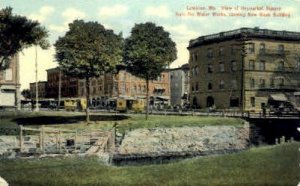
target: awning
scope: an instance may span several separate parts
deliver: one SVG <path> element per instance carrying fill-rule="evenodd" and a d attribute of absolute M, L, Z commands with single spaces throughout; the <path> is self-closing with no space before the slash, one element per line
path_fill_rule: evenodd
<path fill-rule="evenodd" d="M 171 98 L 168 96 L 158 96 L 155 98 L 159 99 L 164 100 L 169 100 Z"/>
<path fill-rule="evenodd" d="M 160 86 L 157 86 L 156 85 L 155 90 L 165 90 L 165 88 Z"/>
<path fill-rule="evenodd" d="M 300 96 L 300 92 L 294 92 L 294 96 Z"/>
<path fill-rule="evenodd" d="M 283 94 L 271 94 L 270 97 L 272 100 L 279 101 L 288 101 L 287 97 Z"/>

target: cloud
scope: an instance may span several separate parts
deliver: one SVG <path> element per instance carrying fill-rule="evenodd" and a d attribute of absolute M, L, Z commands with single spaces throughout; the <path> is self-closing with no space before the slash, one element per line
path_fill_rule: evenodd
<path fill-rule="evenodd" d="M 53 31 L 61 33 L 62 32 L 66 31 L 67 29 L 67 28 L 64 24 L 64 26 L 55 25 L 51 24 L 50 26 L 49 24 L 49 29 Z"/>
<path fill-rule="evenodd" d="M 63 25 L 57 25 L 53 24 L 49 25 L 49 29 L 53 31 L 61 33 L 67 31 L 68 29 L 68 24 L 72 22 L 77 19 L 82 19 L 86 17 L 86 14 L 83 12 L 75 8 L 67 8 L 64 12 L 63 10 L 62 16 L 64 20 L 64 21 Z"/>
<path fill-rule="evenodd" d="M 65 25 L 69 24 L 70 23 L 74 21 L 72 20 L 81 19 L 82 19 L 86 17 L 86 14 L 83 12 L 75 8 L 67 8 L 62 14 L 62 15 L 65 20 Z"/>
<path fill-rule="evenodd" d="M 52 7 L 50 6 L 44 6 L 40 8 L 37 13 L 30 14 L 29 17 L 30 19 L 35 20 L 36 20 L 42 23 L 43 22 L 56 10 Z"/>
<path fill-rule="evenodd" d="M 184 40 L 189 41 L 191 39 L 198 37 L 200 34 L 200 32 L 195 31 L 187 26 L 188 25 L 182 24 L 178 24 L 180 25 L 168 25 L 164 27 L 166 27 L 166 31 L 169 31 L 174 38 L 174 39 L 179 40 Z"/>
<path fill-rule="evenodd" d="M 129 10 L 128 6 L 120 4 L 117 4 L 113 6 L 108 6 L 102 7 L 98 9 L 99 13 L 97 14 L 101 17 L 117 17 L 125 15 L 128 11 Z"/>
<path fill-rule="evenodd" d="M 162 18 L 167 18 L 171 16 L 171 13 L 168 7 L 164 5 L 159 5 L 161 6 L 150 6 L 146 7 L 144 11 L 146 16 L 152 16 Z"/>

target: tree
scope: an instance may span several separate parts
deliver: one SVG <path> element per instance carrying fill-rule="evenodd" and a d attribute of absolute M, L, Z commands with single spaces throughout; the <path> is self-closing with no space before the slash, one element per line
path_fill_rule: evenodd
<path fill-rule="evenodd" d="M 24 49 L 33 45 L 39 45 L 43 49 L 47 49 L 50 45 L 48 41 L 47 42 L 48 33 L 45 28 L 40 25 L 37 21 L 33 21 L 22 16 L 12 14 L 12 8 L 8 7 L 0 10 L 0 60 L 0 70 L 6 69 L 9 65 L 10 59 L 11 57 Z"/>
<path fill-rule="evenodd" d="M 27 99 L 31 99 L 31 94 L 29 89 L 23 89 L 21 93 L 22 96 Z"/>
<path fill-rule="evenodd" d="M 69 30 L 64 36 L 59 38 L 54 45 L 56 49 L 56 58 L 63 72 L 70 76 L 77 77 L 81 79 L 85 79 L 86 83 L 86 96 L 87 102 L 86 117 L 86 121 L 89 122 L 89 114 L 90 86 L 90 79 L 94 77 L 98 77 L 105 72 L 109 71 L 114 69 L 116 64 L 120 63 L 122 61 L 123 45 L 123 40 L 121 34 L 117 35 L 111 30 L 107 30 L 100 24 L 96 22 L 85 22 L 82 20 L 76 20 L 69 24 Z"/>
<path fill-rule="evenodd" d="M 176 45 L 172 40 L 169 33 L 165 31 L 163 27 L 157 26 L 153 23 L 148 22 L 146 23 L 137 24 L 131 29 L 131 34 L 125 41 L 125 53 L 124 51 L 125 59 L 125 63 L 129 71 L 133 74 L 137 76 L 146 80 L 146 119 L 148 119 L 149 105 L 149 80 L 153 80 L 157 78 L 165 68 L 177 58 L 177 54 Z"/>

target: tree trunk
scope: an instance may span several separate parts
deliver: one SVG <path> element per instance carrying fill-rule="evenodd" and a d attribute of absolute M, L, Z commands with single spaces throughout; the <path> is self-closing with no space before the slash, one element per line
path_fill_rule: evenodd
<path fill-rule="evenodd" d="M 86 102 L 87 100 L 86 105 L 87 103 L 86 108 L 86 119 L 87 125 L 90 121 L 89 113 L 90 101 L 90 79 L 88 76 L 86 79 Z"/>
<path fill-rule="evenodd" d="M 148 119 L 149 109 L 149 78 L 146 78 L 146 121 Z"/>

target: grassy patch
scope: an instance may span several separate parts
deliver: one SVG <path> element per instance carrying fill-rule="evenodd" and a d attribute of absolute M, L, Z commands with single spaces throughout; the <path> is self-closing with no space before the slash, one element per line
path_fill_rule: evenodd
<path fill-rule="evenodd" d="M 117 167 L 108 166 L 104 165 L 95 158 L 60 158 L 33 160 L 4 160 L 0 161 L 0 175 L 6 179 L 12 185 L 150 185 L 148 186 L 157 185 L 226 185 L 297 185 L 300 179 L 299 168 L 300 157 L 298 150 L 300 143 L 292 143 L 275 146 L 255 148 L 249 150 L 241 153 L 221 156 L 207 157 L 203 157 L 169 164 L 157 165 Z"/>
<path fill-rule="evenodd" d="M 36 126 L 43 125 L 47 125 L 51 127 L 58 127 L 70 129 L 81 128 L 111 128 L 116 122 L 118 125 L 118 131 L 123 132 L 129 130 L 140 128 L 170 127 L 196 126 L 213 125 L 213 126 L 220 125 L 227 125 L 238 126 L 242 125 L 244 121 L 242 119 L 205 116 L 169 116 L 151 115 L 148 120 L 145 120 L 145 116 L 140 114 L 134 115 L 126 115 L 102 114 L 94 113 L 90 115 L 91 124 L 87 125 L 85 121 L 85 113 L 59 112 L 22 112 L 17 114 L 11 113 L 1 113 L 0 128 L 18 128 L 19 124 L 26 125 Z"/>

